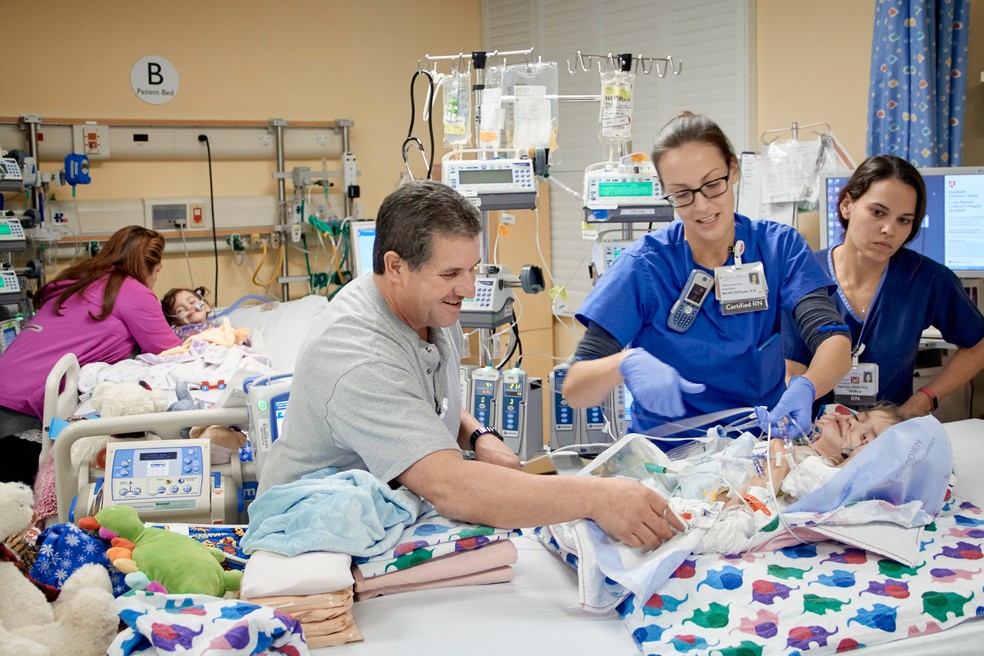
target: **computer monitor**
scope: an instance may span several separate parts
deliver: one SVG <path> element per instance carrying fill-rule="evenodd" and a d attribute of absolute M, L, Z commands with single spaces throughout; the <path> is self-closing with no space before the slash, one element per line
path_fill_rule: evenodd
<path fill-rule="evenodd" d="M 926 187 L 927 199 L 926 212 L 918 237 L 905 246 L 949 267 L 961 278 L 984 278 L 984 167 L 920 168 Z M 822 184 L 823 197 L 820 207 L 820 249 L 843 243 L 843 230 L 837 218 L 838 199 L 841 191 L 849 179 L 852 172 L 838 172 L 825 175 Z"/>
<path fill-rule="evenodd" d="M 373 249 L 376 233 L 376 225 L 374 221 L 355 221 L 350 224 L 350 263 L 353 275 L 358 276 L 373 270 Z"/>

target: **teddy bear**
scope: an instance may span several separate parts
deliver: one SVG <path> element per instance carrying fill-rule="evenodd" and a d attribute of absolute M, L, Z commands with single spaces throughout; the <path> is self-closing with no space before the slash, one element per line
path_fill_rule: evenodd
<path fill-rule="evenodd" d="M 107 571 L 101 566 L 92 564 L 83 565 L 68 578 L 60 591 L 34 582 L 10 550 L 0 544 L 4 556 L 0 561 L 0 656 L 97 656 L 105 653 L 118 631 L 119 617 L 115 610 L 110 579 Z M 34 521 L 33 496 L 29 487 L 19 483 L 0 483 L 0 537 L 14 535 L 29 526 Z"/>
<path fill-rule="evenodd" d="M 167 409 L 167 398 L 162 392 L 150 390 L 138 383 L 120 383 L 102 382 L 94 389 L 91 396 L 91 404 L 100 417 L 116 417 L 163 412 Z M 107 435 L 101 435 L 81 438 L 71 445 L 71 464 L 77 471 L 85 462 L 101 469 L 105 468 L 104 458 L 106 445 L 113 436 Z"/>

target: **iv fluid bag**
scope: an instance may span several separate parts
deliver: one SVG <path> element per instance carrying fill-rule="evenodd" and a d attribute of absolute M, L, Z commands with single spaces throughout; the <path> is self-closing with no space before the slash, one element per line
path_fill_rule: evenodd
<path fill-rule="evenodd" d="M 603 144 L 619 145 L 631 141 L 632 137 L 632 99 L 635 74 L 627 71 L 611 71 L 601 74 L 601 89 L 602 101 L 600 109 L 599 121 L 601 125 L 600 139 Z"/>
<path fill-rule="evenodd" d="M 469 146 L 471 135 L 471 104 L 470 71 L 459 73 L 453 73 L 445 78 L 443 84 L 444 92 L 443 96 L 444 102 L 443 120 L 444 132 L 444 144 L 449 147 L 463 148 Z"/>

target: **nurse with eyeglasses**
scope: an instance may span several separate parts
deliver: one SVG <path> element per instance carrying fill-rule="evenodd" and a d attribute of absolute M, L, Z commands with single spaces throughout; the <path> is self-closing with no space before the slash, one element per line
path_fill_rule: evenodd
<path fill-rule="evenodd" d="M 719 126 L 705 117 L 684 111 L 665 125 L 656 138 L 652 158 L 668 202 L 675 208 L 676 222 L 641 238 L 624 251 L 601 277 L 575 316 L 586 328 L 563 386 L 563 397 L 575 408 L 601 404 L 615 386 L 624 382 L 633 398 L 631 431 L 660 435 L 660 427 L 678 420 L 741 407 L 755 406 L 755 420 L 763 432 L 790 437 L 806 433 L 812 424 L 812 406 L 818 395 L 827 394 L 852 366 L 848 330 L 829 296 L 835 285 L 818 264 L 805 239 L 792 227 L 770 221 L 753 221 L 735 212 L 734 188 L 740 174 L 735 150 Z M 790 311 L 800 334 L 813 355 L 805 372 L 786 381 L 781 332 L 783 311 Z M 681 442 L 655 440 L 667 450 Z"/>

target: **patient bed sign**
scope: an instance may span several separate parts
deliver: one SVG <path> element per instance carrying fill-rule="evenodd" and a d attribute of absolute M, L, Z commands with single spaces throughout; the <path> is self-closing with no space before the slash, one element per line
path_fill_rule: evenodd
<path fill-rule="evenodd" d="M 210 442 L 204 439 L 158 440 L 137 442 L 111 442 L 107 444 L 106 461 L 106 480 L 102 496 L 103 506 L 130 505 L 139 513 L 190 518 L 200 516 L 207 522 L 211 515 L 210 462 Z"/>

